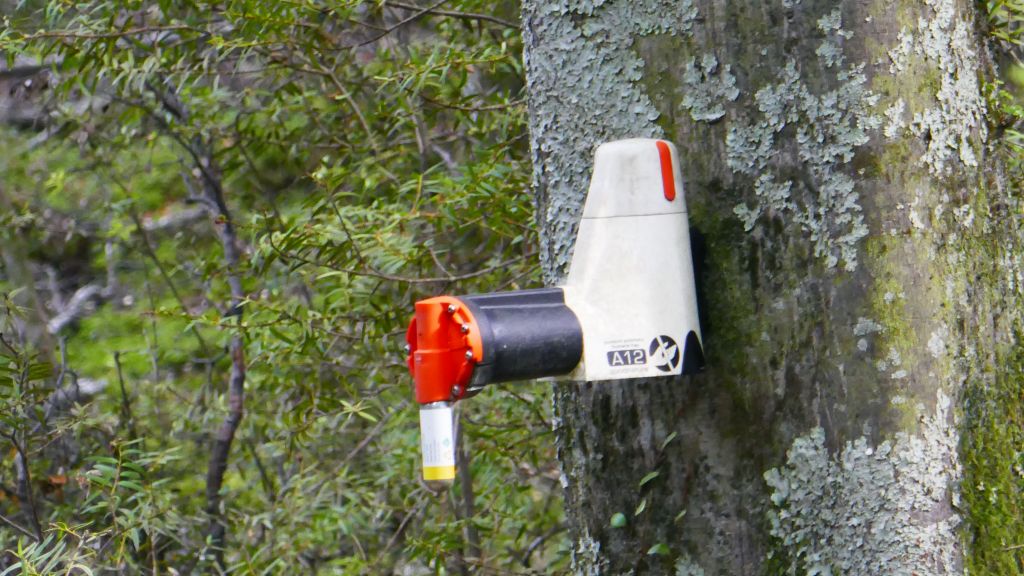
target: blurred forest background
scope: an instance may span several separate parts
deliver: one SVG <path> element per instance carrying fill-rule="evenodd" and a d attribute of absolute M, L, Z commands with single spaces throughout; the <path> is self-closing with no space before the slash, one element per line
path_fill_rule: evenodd
<path fill-rule="evenodd" d="M 418 421 L 404 358 L 404 334 L 415 299 L 445 291 L 474 292 L 539 285 L 529 176 L 518 3 L 499 0 L 443 0 L 422 6 L 403 2 L 75 2 L 0 2 L 0 55 L 0 299 L 0 572 L 7 574 L 193 573 L 520 574 L 560 572 L 568 562 L 546 384 L 491 389 L 462 411 L 462 461 L 475 482 L 436 490 L 419 481 Z"/>
<path fill-rule="evenodd" d="M 466 293 L 538 286 L 537 241 L 530 190 L 519 3 L 505 0 L 284 1 L 230 0 L 224 3 L 0 0 L 0 417 L 0 574 L 549 574 L 566 572 L 570 555 L 551 429 L 550 388 L 545 383 L 491 388 L 462 408 L 461 471 L 470 472 L 449 488 L 428 487 L 419 480 L 418 420 L 404 358 L 404 334 L 415 299 L 448 291 Z M 1007 82 L 987 85 L 989 112 L 1013 158 L 1021 157 L 1023 108 L 1013 88 L 1024 4 L 990 1 L 988 27 L 1005 48 Z"/>

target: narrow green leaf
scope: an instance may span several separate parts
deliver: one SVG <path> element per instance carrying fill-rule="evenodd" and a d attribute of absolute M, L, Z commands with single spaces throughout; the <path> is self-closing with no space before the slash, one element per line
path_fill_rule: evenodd
<path fill-rule="evenodd" d="M 31 363 L 28 369 L 28 377 L 29 381 L 42 380 L 50 377 L 53 373 L 53 367 L 48 363 Z"/>
<path fill-rule="evenodd" d="M 668 555 L 671 551 L 667 544 L 663 543 L 658 543 L 651 547 L 647 552 L 648 555 Z"/>
<path fill-rule="evenodd" d="M 677 432 L 671 432 L 662 442 L 660 446 L 660 450 L 663 451 L 669 443 L 671 443 L 677 436 Z"/>

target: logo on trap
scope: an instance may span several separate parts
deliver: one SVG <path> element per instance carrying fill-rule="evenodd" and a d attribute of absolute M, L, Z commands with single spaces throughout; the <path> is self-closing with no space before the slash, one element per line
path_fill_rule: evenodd
<path fill-rule="evenodd" d="M 649 363 L 662 372 L 672 372 L 679 366 L 681 359 L 681 354 L 678 346 L 674 339 L 666 335 L 661 335 L 652 340 L 647 350 L 638 348 L 607 351 L 607 359 L 609 366 L 614 367 L 634 366 L 645 365 Z"/>
<path fill-rule="evenodd" d="M 672 372 L 678 367 L 681 359 L 681 354 L 677 343 L 670 337 L 666 335 L 662 335 L 653 339 L 649 346 L 649 357 L 657 369 L 663 372 Z"/>

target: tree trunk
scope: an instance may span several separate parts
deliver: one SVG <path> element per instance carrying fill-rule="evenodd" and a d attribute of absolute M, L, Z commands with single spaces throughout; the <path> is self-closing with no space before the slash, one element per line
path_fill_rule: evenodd
<path fill-rule="evenodd" d="M 1007 187 L 1003 159 L 989 142 L 992 130 L 983 86 L 992 69 L 974 4 L 963 1 L 898 2 L 577 0 L 523 0 L 523 14 L 535 187 L 546 281 L 554 284 L 566 274 L 596 144 L 625 137 L 664 137 L 678 145 L 691 225 L 706 238 L 704 332 L 708 369 L 694 378 L 556 385 L 554 395 L 560 459 L 574 547 L 574 570 L 580 574 L 961 574 L 991 537 L 972 505 L 978 481 L 993 480 L 984 463 L 1014 458 L 1013 443 L 980 447 L 979 430 L 1017 397 L 993 392 L 1020 380 L 1015 351 L 1022 276 L 1018 201 Z"/>

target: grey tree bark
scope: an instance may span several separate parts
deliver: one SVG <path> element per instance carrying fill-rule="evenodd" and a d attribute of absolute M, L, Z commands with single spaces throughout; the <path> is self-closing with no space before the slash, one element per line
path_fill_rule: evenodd
<path fill-rule="evenodd" d="M 975 4 L 959 0 L 881 2 L 658 0 L 523 0 L 523 22 L 535 188 L 546 281 L 555 283 L 566 273 L 596 144 L 625 137 L 666 137 L 679 147 L 691 225 L 706 236 L 705 374 L 644 382 L 556 385 L 554 392 L 557 435 L 577 574 L 962 574 L 978 532 L 964 498 L 962 461 L 975 458 L 971 424 L 985 418 L 971 400 L 1017 372 L 1007 366 L 1020 324 L 1020 206 L 1005 180 L 1004 160 L 995 152 L 984 83 L 993 70 Z"/>

